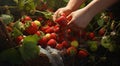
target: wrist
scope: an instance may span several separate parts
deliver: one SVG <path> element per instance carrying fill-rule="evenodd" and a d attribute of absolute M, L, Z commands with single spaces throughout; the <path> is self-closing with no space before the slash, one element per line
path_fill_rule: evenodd
<path fill-rule="evenodd" d="M 72 7 L 68 6 L 65 7 L 65 8 L 72 12 L 75 11 Z"/>

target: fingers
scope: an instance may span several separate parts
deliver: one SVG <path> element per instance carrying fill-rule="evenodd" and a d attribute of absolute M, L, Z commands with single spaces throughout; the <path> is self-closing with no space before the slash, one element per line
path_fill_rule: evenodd
<path fill-rule="evenodd" d="M 66 17 L 70 19 L 70 20 L 67 24 L 67 28 L 69 28 L 73 30 L 74 31 L 82 31 L 84 29 L 79 25 L 75 23 L 79 23 L 75 21 L 77 20 L 74 18 L 72 12 L 71 14 Z"/>
<path fill-rule="evenodd" d="M 54 22 L 57 18 L 58 16 L 58 14 L 60 10 L 58 10 L 54 13 L 53 18 Z"/>
<path fill-rule="evenodd" d="M 53 18 L 54 21 L 62 15 L 64 15 L 63 11 L 60 10 L 62 9 L 59 9 L 54 13 Z"/>

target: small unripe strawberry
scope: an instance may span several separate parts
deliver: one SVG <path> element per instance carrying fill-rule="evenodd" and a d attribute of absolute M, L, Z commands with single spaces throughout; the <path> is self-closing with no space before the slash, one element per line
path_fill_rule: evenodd
<path fill-rule="evenodd" d="M 71 43 L 71 46 L 73 46 L 77 48 L 79 46 L 79 42 L 77 40 L 73 40 Z"/>
<path fill-rule="evenodd" d="M 48 40 L 51 39 L 51 35 L 52 34 L 49 33 L 45 34 L 44 38 L 45 36 Z"/>
<path fill-rule="evenodd" d="M 40 27 L 41 25 L 40 21 L 36 20 L 34 22 L 36 25 Z"/>

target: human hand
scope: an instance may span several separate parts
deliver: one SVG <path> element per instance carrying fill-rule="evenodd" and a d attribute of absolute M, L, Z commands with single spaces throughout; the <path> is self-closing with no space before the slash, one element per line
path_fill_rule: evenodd
<path fill-rule="evenodd" d="M 63 14 L 65 14 L 65 16 L 69 15 L 72 11 L 73 10 L 67 7 L 62 7 L 64 8 L 60 8 L 54 13 L 53 18 L 54 21 L 58 18 Z"/>
<path fill-rule="evenodd" d="M 67 18 L 71 18 L 72 19 L 68 22 L 67 27 L 73 29 L 71 30 L 75 30 L 76 31 L 85 29 L 94 16 L 94 15 L 90 13 L 87 9 L 83 8 L 81 9 L 80 9 L 76 11 L 73 12 L 67 16 Z"/>

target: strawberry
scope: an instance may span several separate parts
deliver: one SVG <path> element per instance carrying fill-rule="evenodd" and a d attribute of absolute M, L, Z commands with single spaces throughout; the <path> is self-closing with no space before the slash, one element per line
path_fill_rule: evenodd
<path fill-rule="evenodd" d="M 38 30 L 38 26 L 33 22 L 31 22 L 31 25 L 25 29 L 25 31 L 26 33 L 31 35 L 35 34 Z"/>
<path fill-rule="evenodd" d="M 77 48 L 79 46 L 79 42 L 77 40 L 73 40 L 72 42 L 71 40 L 71 46 L 73 46 Z"/>
<path fill-rule="evenodd" d="M 79 58 L 84 58 L 88 56 L 88 52 L 85 50 L 79 50 L 78 55 Z"/>
<path fill-rule="evenodd" d="M 45 36 L 48 40 L 52 38 L 50 36 L 52 35 L 49 33 L 48 33 L 46 34 L 45 35 Z"/>
<path fill-rule="evenodd" d="M 48 20 L 47 21 L 47 25 L 52 26 L 53 26 L 57 23 L 52 22 L 54 21 Z"/>
<path fill-rule="evenodd" d="M 31 17 L 29 16 L 25 16 L 21 19 L 22 23 L 26 24 L 24 23 L 27 21 L 32 21 Z"/>
<path fill-rule="evenodd" d="M 54 32 L 56 33 L 60 31 L 60 27 L 57 25 L 55 25 L 54 28 Z"/>
<path fill-rule="evenodd" d="M 41 35 L 41 32 L 39 31 L 38 30 L 35 34 L 39 36 Z"/>
<path fill-rule="evenodd" d="M 49 28 L 51 27 L 47 25 L 48 26 L 43 26 L 39 29 L 44 32 Z"/>
<path fill-rule="evenodd" d="M 47 45 L 52 47 L 55 48 L 57 44 L 56 40 L 54 39 L 50 39 L 47 43 Z"/>
<path fill-rule="evenodd" d="M 40 27 L 41 25 L 40 21 L 36 20 L 34 21 L 36 25 Z"/>
<path fill-rule="evenodd" d="M 66 15 L 67 14 L 63 13 L 60 15 L 66 17 Z"/>
<path fill-rule="evenodd" d="M 54 28 L 53 27 L 49 27 L 49 28 L 45 30 L 45 33 L 53 33 L 54 32 Z"/>
<path fill-rule="evenodd" d="M 67 18 L 64 16 L 60 16 L 59 18 L 54 21 L 57 22 L 60 26 L 65 27 L 67 24 Z"/>
<path fill-rule="evenodd" d="M 70 47 L 69 46 L 69 45 L 68 41 L 64 41 L 66 40 L 62 41 L 62 43 L 61 44 L 66 48 Z"/>
<path fill-rule="evenodd" d="M 71 48 L 70 46 L 67 50 L 67 54 L 71 56 L 72 56 L 76 55 L 77 51 L 77 49 L 76 48 L 71 46 Z"/>
<path fill-rule="evenodd" d="M 93 39 L 95 36 L 94 32 L 90 32 L 88 36 L 90 38 L 88 39 Z"/>
<path fill-rule="evenodd" d="M 16 39 L 16 42 L 19 44 L 23 39 L 24 37 L 20 35 L 20 37 L 19 35 Z"/>
<path fill-rule="evenodd" d="M 98 33 L 99 33 L 100 36 L 103 36 L 105 33 L 105 28 L 101 28 Z"/>
<path fill-rule="evenodd" d="M 62 50 L 63 48 L 63 44 L 57 44 L 55 48 L 59 50 Z"/>
<path fill-rule="evenodd" d="M 48 39 L 46 37 L 42 37 L 38 42 L 39 46 L 40 44 L 42 48 L 43 46 L 43 48 L 47 47 L 47 45 Z"/>
<path fill-rule="evenodd" d="M 56 41 L 57 37 L 57 34 L 55 33 L 51 33 L 50 36 L 51 39 L 55 39 Z"/>

